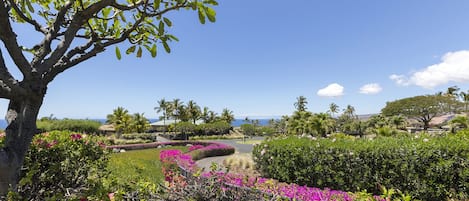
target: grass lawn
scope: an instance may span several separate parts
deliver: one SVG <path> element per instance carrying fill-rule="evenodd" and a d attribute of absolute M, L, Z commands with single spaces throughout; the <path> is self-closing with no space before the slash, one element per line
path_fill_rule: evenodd
<path fill-rule="evenodd" d="M 161 150 L 174 149 L 178 149 L 184 152 L 188 150 L 188 147 L 182 146 L 176 146 L 160 149 L 149 149 L 129 151 L 122 153 L 116 153 L 112 154 L 110 158 L 109 167 L 111 174 L 119 180 L 117 182 L 121 184 L 131 184 L 136 182 L 139 180 L 143 180 L 148 182 L 157 183 L 163 181 L 163 174 L 161 170 L 161 164 L 159 160 L 159 154 Z"/>

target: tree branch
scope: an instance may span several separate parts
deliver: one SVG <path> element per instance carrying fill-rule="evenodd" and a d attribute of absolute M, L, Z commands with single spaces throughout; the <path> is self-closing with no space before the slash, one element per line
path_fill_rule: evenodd
<path fill-rule="evenodd" d="M 12 59 L 23 75 L 26 80 L 31 76 L 31 68 L 29 63 L 23 53 L 16 39 L 17 35 L 13 31 L 9 20 L 10 18 L 8 11 L 5 5 L 0 5 L 0 38 L 3 42 Z"/>
<path fill-rule="evenodd" d="M 31 19 L 24 14 L 18 7 L 14 1 L 15 0 L 9 0 L 9 2 L 12 7 L 19 16 L 22 19 L 33 26 L 34 26 L 35 30 L 44 34 L 48 33 L 47 32 L 47 30 L 36 21 L 33 19 Z"/>
<path fill-rule="evenodd" d="M 39 45 L 41 48 L 40 52 L 38 52 L 35 56 L 35 57 L 31 63 L 31 66 L 35 67 L 38 63 L 44 59 L 51 51 L 51 47 L 52 40 L 56 39 L 58 35 L 60 28 L 65 20 L 65 16 L 67 12 L 67 10 L 69 10 L 73 4 L 75 0 L 71 0 L 73 1 L 68 1 L 60 10 L 57 15 L 57 17 L 53 24 L 46 33 L 46 34 L 43 40 Z"/>
<path fill-rule="evenodd" d="M 77 32 L 82 28 L 83 24 L 97 12 L 103 8 L 112 4 L 114 0 L 103 0 L 95 3 L 91 5 L 82 11 L 78 12 L 74 15 L 71 23 L 67 30 L 65 31 L 63 40 L 58 44 L 56 48 L 52 53 L 50 57 L 44 61 L 40 68 L 39 72 L 45 72 L 49 68 L 58 62 L 65 53 L 70 46 Z"/>
<path fill-rule="evenodd" d="M 6 66 L 3 55 L 1 49 L 0 50 L 0 98 L 7 98 L 7 99 L 11 98 L 11 94 L 14 90 L 16 93 L 25 94 L 23 89 L 17 84 L 19 84 L 17 80 L 11 75 Z"/>

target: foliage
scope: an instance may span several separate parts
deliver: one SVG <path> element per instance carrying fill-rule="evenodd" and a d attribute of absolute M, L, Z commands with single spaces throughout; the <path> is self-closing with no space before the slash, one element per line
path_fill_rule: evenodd
<path fill-rule="evenodd" d="M 40 200 L 46 200 L 48 199 L 57 200 L 87 198 L 88 197 L 102 198 L 104 187 L 101 179 L 107 177 L 108 173 L 106 167 L 108 159 L 108 155 L 104 148 L 104 144 L 94 137 L 80 134 L 74 134 L 70 132 L 58 131 L 54 131 L 35 136 L 33 140 L 33 144 L 30 148 L 25 159 L 20 182 L 19 181 L 17 199 Z"/>
<path fill-rule="evenodd" d="M 229 129 L 230 131 L 232 128 L 231 124 L 228 123 L 223 121 L 216 121 L 216 122 L 197 125 L 195 134 L 198 135 L 221 135 L 229 133 Z"/>
<path fill-rule="evenodd" d="M 326 187 L 348 191 L 355 191 L 359 189 L 365 189 L 374 194 L 380 193 L 378 186 L 383 186 L 407 192 L 414 197 L 424 200 L 443 200 L 449 197 L 461 194 L 466 196 L 469 188 L 469 149 L 467 145 L 469 141 L 468 135 L 458 134 L 458 135 L 433 138 L 417 137 L 407 137 L 395 138 L 381 137 L 373 140 L 363 139 L 353 140 L 336 138 L 332 139 L 321 139 L 311 140 L 303 138 L 292 137 L 268 141 L 254 147 L 253 155 L 258 168 L 264 176 L 275 178 L 283 181 L 318 187 Z"/>
<path fill-rule="evenodd" d="M 301 96 L 300 96 L 296 98 L 297 100 L 294 104 L 296 111 L 301 112 L 302 112 L 306 111 L 308 102 L 306 98 L 307 97 Z"/>
<path fill-rule="evenodd" d="M 84 133 L 98 133 L 99 131 L 98 129 L 101 124 L 100 122 L 92 120 L 72 119 L 60 119 L 62 120 L 57 119 L 43 118 L 36 122 L 37 126 L 38 129 L 43 132 L 48 132 L 56 130 L 63 131 L 70 131 Z"/>
<path fill-rule="evenodd" d="M 254 125 L 250 124 L 242 124 L 240 127 L 241 129 L 244 134 L 244 135 L 249 136 L 254 136 L 257 132 L 257 130 Z"/>
<path fill-rule="evenodd" d="M 175 131 L 179 132 L 183 134 L 189 133 L 193 133 L 195 131 L 196 127 L 197 126 L 190 122 L 177 122 L 179 123 L 175 124 Z"/>
<path fill-rule="evenodd" d="M 117 107 L 119 108 L 114 109 L 112 114 L 108 114 L 107 117 L 107 121 L 105 122 L 112 124 L 116 130 L 117 137 L 120 138 L 123 132 L 124 133 L 132 133 L 134 132 L 139 133 L 143 133 L 151 127 L 147 118 L 145 118 L 143 113 L 136 113 L 132 115 L 128 114 L 128 110 L 122 107 Z"/>
<path fill-rule="evenodd" d="M 390 102 L 387 102 L 385 107 L 382 109 L 381 113 L 385 116 L 402 115 L 408 118 L 413 118 L 424 124 L 423 125 L 424 129 L 427 129 L 432 118 L 436 116 L 451 111 L 447 108 L 452 104 L 453 99 L 449 98 L 448 96 L 436 95 L 427 95 L 425 96 L 417 96 L 405 98 Z"/>

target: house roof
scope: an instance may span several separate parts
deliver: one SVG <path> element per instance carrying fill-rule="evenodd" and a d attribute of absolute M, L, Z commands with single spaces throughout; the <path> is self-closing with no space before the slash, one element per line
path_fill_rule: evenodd
<path fill-rule="evenodd" d="M 102 125 L 97 129 L 103 131 L 107 131 L 114 132 L 115 130 L 114 126 L 110 124 L 104 124 L 106 125 Z"/>

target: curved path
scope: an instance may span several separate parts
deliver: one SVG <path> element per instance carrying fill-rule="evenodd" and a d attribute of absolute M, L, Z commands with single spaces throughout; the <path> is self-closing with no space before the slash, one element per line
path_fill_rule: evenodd
<path fill-rule="evenodd" d="M 254 145 L 250 144 L 243 144 L 235 143 L 242 140 L 240 139 L 234 139 L 232 140 L 212 140 L 210 141 L 222 143 L 235 147 L 235 154 L 244 153 L 252 153 L 252 152 Z M 209 172 L 211 164 L 214 162 L 219 164 L 222 165 L 224 160 L 231 155 L 227 155 L 229 156 L 224 156 L 210 157 L 206 158 L 196 161 L 197 166 L 201 168 L 206 168 L 204 169 Z M 248 140 L 262 140 L 265 138 L 261 137 L 255 137 L 253 138 Z"/>

